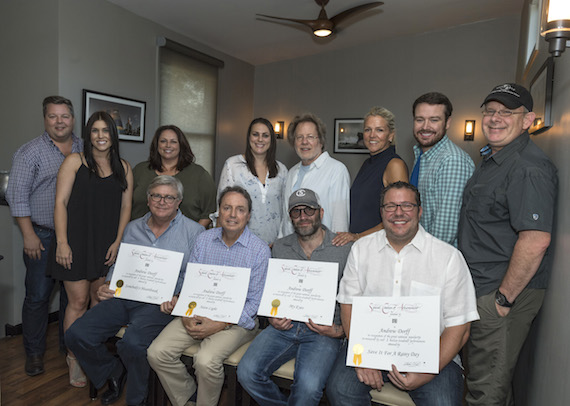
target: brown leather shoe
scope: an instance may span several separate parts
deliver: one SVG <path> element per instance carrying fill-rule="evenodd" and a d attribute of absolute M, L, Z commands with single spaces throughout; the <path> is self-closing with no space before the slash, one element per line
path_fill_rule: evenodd
<path fill-rule="evenodd" d="M 25 366 L 25 371 L 28 376 L 36 376 L 40 374 L 44 373 L 43 358 L 41 355 L 35 355 L 31 356 L 27 356 Z"/>

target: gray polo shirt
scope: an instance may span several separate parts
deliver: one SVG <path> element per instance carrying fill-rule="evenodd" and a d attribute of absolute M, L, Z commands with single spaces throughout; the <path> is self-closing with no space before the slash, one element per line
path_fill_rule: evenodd
<path fill-rule="evenodd" d="M 321 245 L 315 249 L 311 255 L 311 261 L 334 262 L 339 264 L 337 288 L 342 277 L 348 255 L 352 246 L 352 242 L 340 247 L 334 246 L 331 241 L 336 236 L 324 224 L 322 227 L 325 231 L 325 236 Z M 308 259 L 299 243 L 297 235 L 294 233 L 277 240 L 273 245 L 272 252 L 272 258 L 298 260 L 308 260 Z M 340 306 L 337 301 L 334 316 L 334 324 L 341 325 L 340 314 Z"/>
<path fill-rule="evenodd" d="M 477 297 L 487 294 L 498 288 L 507 270 L 514 247 L 520 231 L 533 230 L 552 232 L 558 187 L 557 169 L 545 153 L 530 140 L 528 132 L 525 132 L 498 152 L 484 159 L 477 168 L 465 187 L 459 225 L 458 246 L 465 258 L 471 271 L 476 290 Z M 535 275 L 526 288 L 546 288 L 551 266 L 551 250 L 549 247 Z"/>

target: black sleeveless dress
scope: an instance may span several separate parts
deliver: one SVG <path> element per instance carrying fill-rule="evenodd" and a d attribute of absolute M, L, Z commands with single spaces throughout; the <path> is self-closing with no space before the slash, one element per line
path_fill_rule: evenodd
<path fill-rule="evenodd" d="M 94 280 L 107 274 L 109 267 L 104 265 L 106 253 L 109 247 L 116 239 L 123 191 L 120 184 L 113 175 L 102 178 L 91 172 L 83 163 L 77 173 L 67 207 L 68 219 L 67 225 L 68 241 L 72 251 L 72 265 L 71 270 L 66 270 L 55 261 L 56 241 L 52 241 L 49 265 L 47 271 L 48 276 L 58 280 L 76 281 L 81 280 Z"/>

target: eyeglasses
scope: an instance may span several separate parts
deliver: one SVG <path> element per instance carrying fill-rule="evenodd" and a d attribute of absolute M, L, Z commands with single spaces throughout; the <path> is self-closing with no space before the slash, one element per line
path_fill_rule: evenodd
<path fill-rule="evenodd" d="M 313 208 L 306 206 L 307 207 L 299 208 L 295 208 L 291 209 L 289 213 L 291 218 L 296 219 L 300 217 L 302 212 L 307 216 L 312 216 L 316 212 L 317 208 Z"/>
<path fill-rule="evenodd" d="M 413 203 L 407 202 L 403 202 L 405 203 L 399 204 L 390 203 L 380 206 L 387 212 L 395 212 L 399 206 L 404 212 L 409 212 L 413 210 L 416 207 L 418 207 L 418 205 Z"/>
<path fill-rule="evenodd" d="M 296 135 L 294 138 L 296 142 L 301 142 L 304 140 L 306 140 L 308 142 L 313 142 L 318 139 L 318 136 L 312 135 L 305 135 L 307 136 L 300 135 Z"/>
<path fill-rule="evenodd" d="M 483 116 L 490 117 L 494 116 L 496 112 L 500 117 L 505 118 L 510 117 L 515 114 L 523 114 L 527 113 L 523 111 L 521 112 L 514 112 L 510 110 L 498 110 L 486 109 L 482 111 Z"/>
<path fill-rule="evenodd" d="M 163 199 L 166 204 L 171 204 L 175 202 L 177 199 L 177 197 L 169 195 L 163 196 L 159 194 L 151 194 L 153 193 L 149 194 L 149 195 L 152 201 L 158 203 L 162 201 Z"/>

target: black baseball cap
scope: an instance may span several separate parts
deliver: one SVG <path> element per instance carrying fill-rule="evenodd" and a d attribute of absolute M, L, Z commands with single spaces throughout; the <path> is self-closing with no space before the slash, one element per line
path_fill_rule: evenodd
<path fill-rule="evenodd" d="M 481 107 L 490 101 L 496 101 L 502 104 L 509 109 L 515 109 L 523 105 L 529 112 L 533 110 L 533 100 L 531 95 L 527 89 L 520 85 L 512 83 L 506 83 L 495 87 L 485 99 L 481 106 Z"/>

